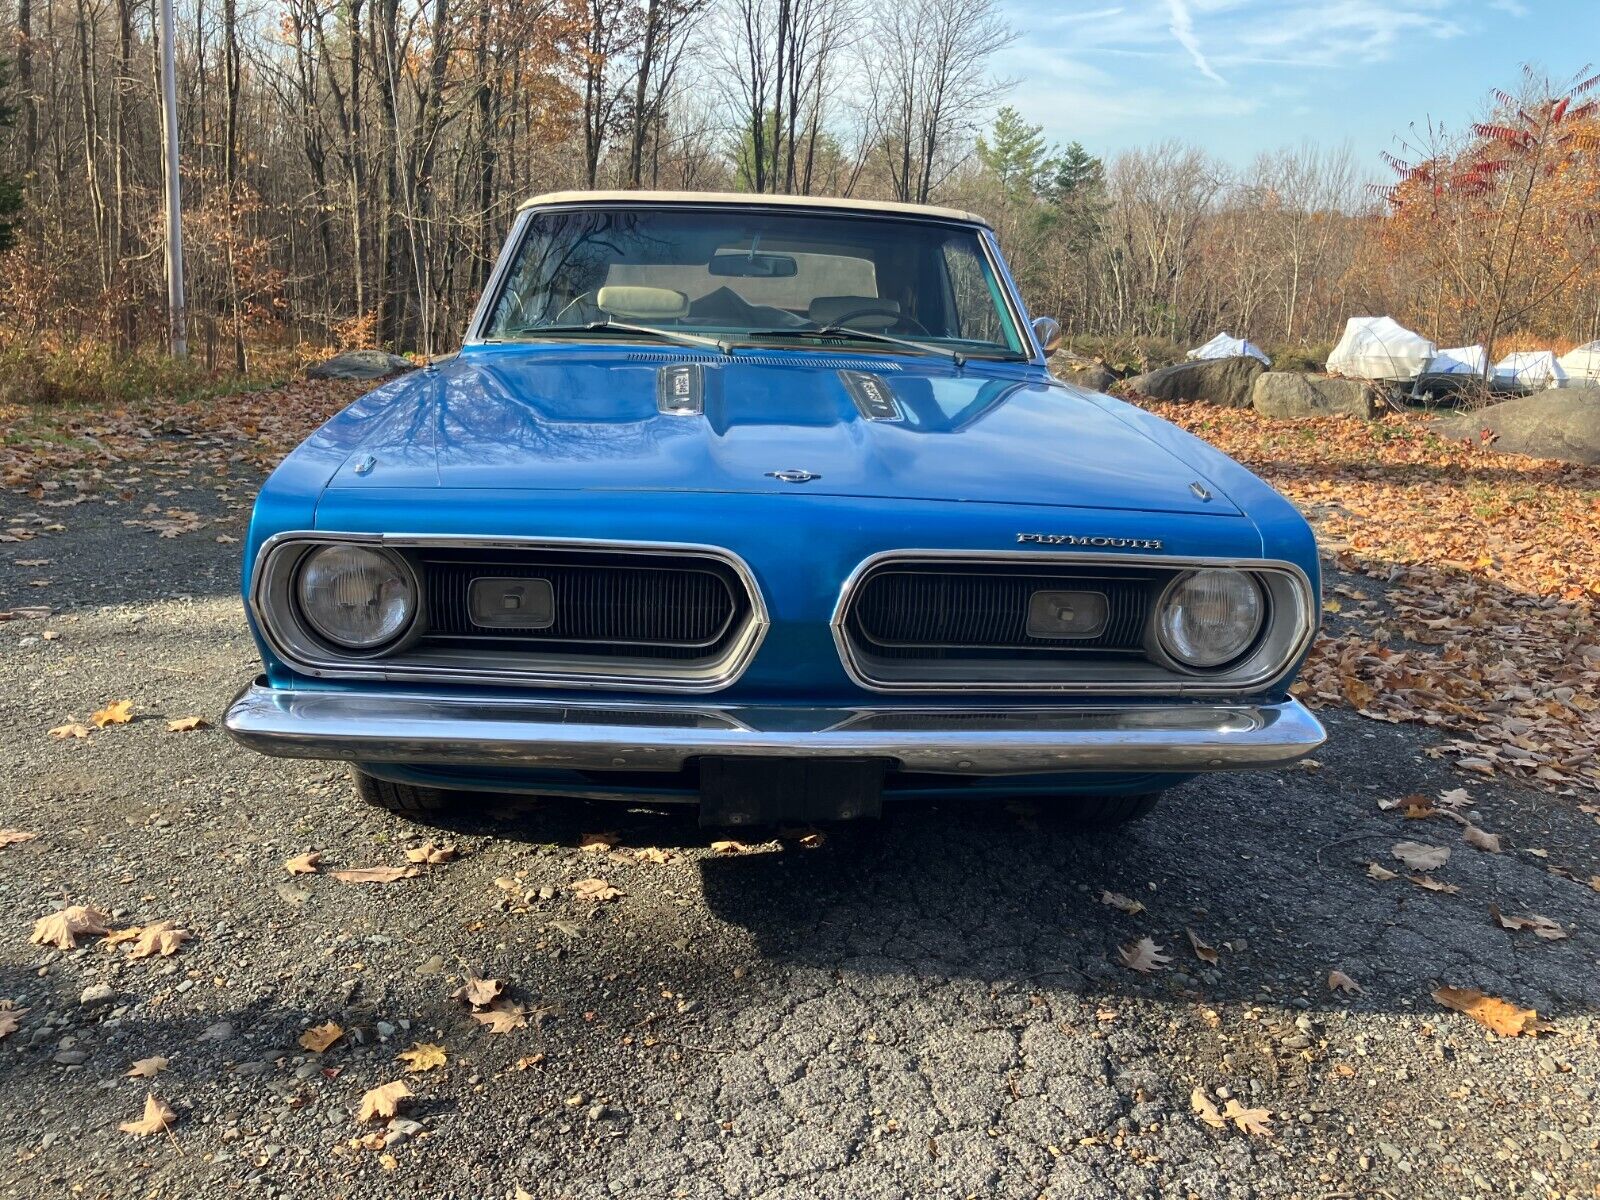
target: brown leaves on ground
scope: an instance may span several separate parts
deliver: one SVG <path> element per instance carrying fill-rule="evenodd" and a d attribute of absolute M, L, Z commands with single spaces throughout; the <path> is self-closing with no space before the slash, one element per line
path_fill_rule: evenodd
<path fill-rule="evenodd" d="M 1191 1094 L 1191 1107 L 1201 1121 L 1214 1129 L 1226 1129 L 1230 1121 L 1240 1131 L 1253 1136 L 1271 1136 L 1270 1120 L 1271 1116 L 1269 1110 L 1258 1108 L 1245 1108 L 1237 1099 L 1231 1098 L 1227 1100 L 1225 1109 L 1219 1111 L 1209 1095 L 1201 1088 L 1196 1087 Z"/>
<path fill-rule="evenodd" d="M 1348 994 L 1360 994 L 1364 992 L 1363 987 L 1353 978 L 1342 970 L 1334 969 L 1329 972 L 1327 979 L 1328 989 L 1332 992 Z"/>
<path fill-rule="evenodd" d="M 140 1137 L 150 1136 L 167 1130 L 176 1120 L 176 1115 L 170 1107 L 152 1093 L 147 1093 L 143 1114 L 139 1120 L 123 1122 L 118 1125 L 119 1130 Z"/>
<path fill-rule="evenodd" d="M 1531 1036 L 1547 1031 L 1552 1027 L 1539 1019 L 1536 1010 L 1519 1008 L 1505 1000 L 1487 995 L 1478 989 L 1443 986 L 1432 992 L 1432 997 L 1441 1005 L 1468 1016 L 1501 1037 L 1511 1037 L 1525 1034 Z"/>
<path fill-rule="evenodd" d="M 1468 771 L 1484 775 L 1504 774 L 1554 787 L 1600 784 L 1600 540 L 1592 535 L 1600 508 L 1600 469 L 1501 455 L 1479 444 L 1442 438 L 1424 422 L 1397 415 L 1377 422 L 1334 418 L 1276 422 L 1251 411 L 1151 403 L 1152 411 L 1192 431 L 1259 472 L 1312 516 L 1321 542 L 1342 570 L 1378 580 L 1385 590 L 1381 603 L 1355 588 L 1331 587 L 1342 603 L 1314 648 L 1295 693 L 1311 704 L 1351 704 L 1373 719 L 1427 725 L 1451 737 L 1442 752 Z"/>
<path fill-rule="evenodd" d="M 1392 856 L 1409 869 L 1420 871 L 1427 871 L 1439 868 L 1447 861 L 1450 855 L 1449 848 L 1411 841 L 1402 841 L 1394 845 L 1391 850 Z"/>
<path fill-rule="evenodd" d="M 451 999 L 463 1002 L 477 1009 L 485 1008 L 494 1002 L 504 989 L 504 985 L 501 981 L 490 978 L 483 978 L 469 972 L 465 975 L 463 984 L 451 994 Z"/>
<path fill-rule="evenodd" d="M 133 720 L 133 700 L 123 700 L 113 702 L 91 714 L 90 721 L 96 728 L 104 728 L 111 725 L 127 724 Z"/>
<path fill-rule="evenodd" d="M 642 863 L 665 864 L 675 861 L 678 857 L 676 853 L 668 849 L 657 847 L 645 847 L 634 850 L 633 854 L 635 861 Z"/>
<path fill-rule="evenodd" d="M 161 1056 L 154 1056 L 136 1060 L 125 1074 L 126 1078 L 153 1078 L 169 1066 L 169 1060 Z"/>
<path fill-rule="evenodd" d="M 1220 960 L 1218 951 L 1212 946 L 1203 941 L 1192 929 L 1186 928 L 1185 931 L 1193 952 L 1198 960 L 1215 966 Z"/>
<path fill-rule="evenodd" d="M 446 1052 L 442 1046 L 430 1043 L 415 1043 L 410 1049 L 400 1052 L 396 1057 L 405 1064 L 408 1072 L 417 1073 L 436 1069 L 445 1065 L 447 1060 Z"/>
<path fill-rule="evenodd" d="M 709 848 L 713 854 L 724 855 L 734 855 L 753 853 L 755 848 L 743 842 L 731 839 L 718 839 L 711 842 Z"/>
<path fill-rule="evenodd" d="M 591 878 L 576 881 L 571 887 L 575 899 L 595 903 L 611 902 L 624 894 L 620 889 L 601 878 Z"/>
<path fill-rule="evenodd" d="M 321 851 L 310 851 L 284 861 L 284 869 L 292 875 L 319 873 L 322 856 Z"/>
<path fill-rule="evenodd" d="M 492 1034 L 504 1034 L 527 1026 L 529 1013 L 523 1006 L 497 1000 L 489 1009 L 472 1011 L 469 1015 L 475 1020 L 488 1027 Z"/>
<path fill-rule="evenodd" d="M 1504 915 L 1497 906 L 1491 905 L 1489 910 L 1493 919 L 1501 928 L 1512 931 L 1532 931 L 1537 938 L 1552 941 L 1566 939 L 1569 935 L 1559 922 L 1547 917 L 1535 914 L 1526 916 Z"/>
<path fill-rule="evenodd" d="M 421 873 L 415 865 L 402 866 L 378 866 L 337 870 L 331 872 L 332 877 L 342 882 L 353 883 L 387 884 L 414 877 Z"/>
<path fill-rule="evenodd" d="M 108 915 L 86 905 L 72 905 L 39 919 L 30 936 L 30 942 L 67 950 L 76 949 L 78 935 L 102 936 L 111 933 Z"/>
<path fill-rule="evenodd" d="M 1477 826 L 1472 824 L 1467 824 L 1463 831 L 1463 838 L 1470 845 L 1477 849 L 1490 853 L 1498 854 L 1502 852 L 1500 835 L 1488 833 Z"/>
<path fill-rule="evenodd" d="M 412 863 L 436 865 L 449 862 L 457 858 L 457 848 L 454 843 L 437 844 L 430 841 L 419 847 L 407 849 L 404 856 Z"/>
<path fill-rule="evenodd" d="M 415 1095 L 405 1083 L 397 1080 L 367 1091 L 363 1094 L 356 1120 L 362 1123 L 395 1117 L 399 1104 Z"/>
<path fill-rule="evenodd" d="M 205 718 L 195 715 L 168 720 L 167 728 L 168 732 L 188 732 L 208 727 L 209 723 Z"/>
<path fill-rule="evenodd" d="M 319 1054 L 325 1051 L 338 1041 L 344 1034 L 342 1027 L 332 1020 L 322 1024 L 310 1027 L 301 1034 L 297 1040 L 299 1045 L 310 1052 Z"/>
<path fill-rule="evenodd" d="M 39 837 L 36 832 L 27 832 L 3 828 L 0 832 L 0 849 L 13 845 L 29 842 Z"/>
<path fill-rule="evenodd" d="M 1118 948 L 1119 960 L 1123 965 L 1136 972 L 1146 974 L 1169 966 L 1172 960 L 1163 953 L 1163 948 L 1147 936 Z"/>
<path fill-rule="evenodd" d="M 1102 904 L 1115 908 L 1128 915 L 1137 915 L 1145 911 L 1145 906 L 1139 901 L 1119 893 L 1103 889 L 1099 898 Z"/>
<path fill-rule="evenodd" d="M 158 955 L 168 957 L 176 953 L 181 945 L 192 938 L 190 931 L 178 927 L 169 919 L 147 925 L 134 927 L 119 931 L 107 939 L 114 945 L 123 942 L 132 942 L 128 956 L 135 959 Z"/>
<path fill-rule="evenodd" d="M 579 836 L 577 847 L 582 851 L 599 854 L 608 852 L 620 843 L 620 834 L 613 831 L 583 833 Z"/>
<path fill-rule="evenodd" d="M 8 1037 L 18 1029 L 22 1018 L 27 1015 L 30 1009 L 15 1007 L 12 1000 L 0 1000 L 0 1040 Z"/>
<path fill-rule="evenodd" d="M 89 735 L 89 729 L 85 725 L 75 722 L 70 722 L 53 728 L 48 731 L 50 736 L 60 739 L 86 739 Z"/>

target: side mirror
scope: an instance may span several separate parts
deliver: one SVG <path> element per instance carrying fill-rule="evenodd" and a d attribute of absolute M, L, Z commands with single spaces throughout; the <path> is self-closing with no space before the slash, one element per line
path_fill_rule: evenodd
<path fill-rule="evenodd" d="M 1059 348 L 1062 340 L 1062 332 L 1058 321 L 1051 317 L 1041 316 L 1032 320 L 1032 329 L 1045 355 L 1049 356 Z"/>

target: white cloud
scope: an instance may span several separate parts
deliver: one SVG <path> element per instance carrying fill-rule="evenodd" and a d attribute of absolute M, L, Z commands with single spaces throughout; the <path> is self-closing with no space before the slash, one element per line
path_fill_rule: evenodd
<path fill-rule="evenodd" d="M 1489 7 L 1506 13 L 1517 18 L 1527 17 L 1530 13 L 1528 6 L 1519 0 L 1489 0 Z"/>
<path fill-rule="evenodd" d="M 1169 31 L 1188 53 L 1195 66 L 1208 78 L 1219 84 L 1227 83 L 1212 67 L 1208 61 L 1195 33 L 1192 15 L 1185 0 L 1167 0 L 1170 16 Z"/>

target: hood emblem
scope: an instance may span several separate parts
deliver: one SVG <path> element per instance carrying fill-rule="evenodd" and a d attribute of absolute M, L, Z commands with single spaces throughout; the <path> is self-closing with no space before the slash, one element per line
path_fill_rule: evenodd
<path fill-rule="evenodd" d="M 787 469 L 767 472 L 766 476 L 788 483 L 793 483 L 797 484 L 809 482 L 821 478 L 820 474 L 813 473 L 803 469 Z"/>
<path fill-rule="evenodd" d="M 1038 533 L 1017 533 L 1017 543 L 1094 548 L 1137 549 L 1159 551 L 1164 547 L 1160 539 L 1135 538 L 1093 535 L 1077 535 Z"/>

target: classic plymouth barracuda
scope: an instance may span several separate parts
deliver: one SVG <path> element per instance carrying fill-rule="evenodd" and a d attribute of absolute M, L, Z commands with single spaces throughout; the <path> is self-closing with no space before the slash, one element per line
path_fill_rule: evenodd
<path fill-rule="evenodd" d="M 1324 732 L 1287 690 L 1317 628 L 1319 584 L 1314 536 L 1297 511 L 1258 478 L 1201 441 L 1133 406 L 1053 380 L 1044 361 L 1060 334 L 1049 318 L 1030 320 L 987 223 L 969 213 L 925 206 L 804 198 L 631 192 L 544 195 L 523 207 L 457 354 L 378 388 L 326 423 L 275 470 L 256 501 L 242 587 L 265 669 L 227 711 L 228 731 L 262 753 L 352 762 L 359 795 L 389 809 L 418 813 L 486 792 L 698 803 L 705 824 L 869 816 L 889 797 L 1037 796 L 1089 827 L 1143 815 L 1162 790 L 1204 771 L 1281 766 L 1315 749 Z"/>

